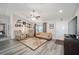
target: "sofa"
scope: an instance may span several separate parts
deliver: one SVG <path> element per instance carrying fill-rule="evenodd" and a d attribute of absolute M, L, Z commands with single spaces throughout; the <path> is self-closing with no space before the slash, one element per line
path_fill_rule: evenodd
<path fill-rule="evenodd" d="M 48 40 L 48 41 L 52 40 L 52 34 L 51 33 L 43 32 L 39 32 L 37 33 L 36 34 L 37 39 L 38 38 L 42 38 Z"/>

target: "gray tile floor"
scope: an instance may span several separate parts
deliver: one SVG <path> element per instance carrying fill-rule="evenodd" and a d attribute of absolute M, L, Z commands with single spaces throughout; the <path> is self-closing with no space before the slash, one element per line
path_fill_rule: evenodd
<path fill-rule="evenodd" d="M 1 41 L 0 44 L 0 55 L 63 55 L 64 53 L 64 49 L 63 45 L 57 44 L 56 45 L 55 40 L 52 40 L 47 42 L 40 47 L 36 50 L 34 51 L 24 45 L 19 42 L 15 40 L 4 40 L 6 41 Z"/>

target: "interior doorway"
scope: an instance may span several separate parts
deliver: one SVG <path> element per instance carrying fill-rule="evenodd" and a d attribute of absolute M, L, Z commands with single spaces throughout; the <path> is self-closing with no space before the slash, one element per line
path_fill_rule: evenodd
<path fill-rule="evenodd" d="M 6 24 L 0 23 L 0 38 L 5 37 L 5 25 Z"/>

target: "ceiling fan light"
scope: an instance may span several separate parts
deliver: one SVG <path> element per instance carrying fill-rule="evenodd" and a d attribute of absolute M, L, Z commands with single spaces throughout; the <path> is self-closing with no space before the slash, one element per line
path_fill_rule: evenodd
<path fill-rule="evenodd" d="M 40 16 L 36 16 L 36 19 L 40 18 Z"/>
<path fill-rule="evenodd" d="M 59 13 L 63 13 L 63 10 L 59 10 Z"/>

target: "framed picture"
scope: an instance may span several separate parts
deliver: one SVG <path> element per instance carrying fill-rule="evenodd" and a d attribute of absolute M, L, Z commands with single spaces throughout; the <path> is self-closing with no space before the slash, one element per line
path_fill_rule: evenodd
<path fill-rule="evenodd" d="M 23 25 L 19 24 L 15 24 L 15 27 L 23 27 Z"/>
<path fill-rule="evenodd" d="M 49 28 L 52 29 L 54 29 L 54 24 L 49 24 Z"/>

